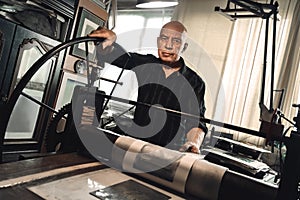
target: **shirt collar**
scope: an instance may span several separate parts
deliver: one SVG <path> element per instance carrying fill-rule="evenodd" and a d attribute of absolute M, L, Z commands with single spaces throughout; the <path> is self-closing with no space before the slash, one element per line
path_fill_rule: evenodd
<path fill-rule="evenodd" d="M 176 72 L 183 73 L 187 70 L 186 67 L 184 60 L 181 56 L 180 58 L 177 62 L 176 60 L 176 65 L 179 65 L 180 67 L 180 69 Z M 166 65 L 169 66 L 165 63 L 159 58 L 160 63 L 164 65 Z"/>
<path fill-rule="evenodd" d="M 187 68 L 185 64 L 184 60 L 181 56 L 179 60 L 181 67 L 178 72 L 182 73 L 181 74 L 185 72 L 186 72 Z"/>

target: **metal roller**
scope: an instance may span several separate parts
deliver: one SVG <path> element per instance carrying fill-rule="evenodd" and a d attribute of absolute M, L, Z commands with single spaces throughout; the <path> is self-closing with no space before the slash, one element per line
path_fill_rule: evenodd
<path fill-rule="evenodd" d="M 211 200 L 218 199 L 218 195 L 222 180 L 227 168 L 214 164 L 202 159 L 197 155 L 183 153 L 168 149 L 155 145 L 125 136 L 120 136 L 115 142 L 112 152 L 112 162 L 121 167 L 124 171 L 136 173 L 140 176 L 164 186 L 166 186 L 178 192 L 199 198 Z M 144 165 L 156 165 L 157 167 L 152 168 L 154 171 L 149 168 L 145 168 L 137 163 L 142 161 Z M 161 170 L 160 167 L 165 168 L 163 178 L 159 172 L 155 173 L 157 171 Z M 195 183 L 194 180 L 198 180 Z"/>

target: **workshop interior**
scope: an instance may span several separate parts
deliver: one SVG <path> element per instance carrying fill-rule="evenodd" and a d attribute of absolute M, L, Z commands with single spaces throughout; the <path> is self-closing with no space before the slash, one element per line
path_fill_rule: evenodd
<path fill-rule="evenodd" d="M 300 0 L 169 0 L 5 0 L 0 0 L 0 182 L 0 199 L 82 199 L 203 199 L 208 200 L 249 199 L 300 199 L 300 28 Z M 134 72 L 126 69 L 127 61 L 122 69 L 105 62 L 97 54 L 97 47 L 104 42 L 103 38 L 87 37 L 91 31 L 104 27 L 114 31 L 119 39 L 111 46 L 121 52 L 156 53 L 156 38 L 162 25 L 173 20 L 180 21 L 186 26 L 189 46 L 182 56 L 190 67 L 203 78 L 206 85 L 205 103 L 206 107 L 205 117 L 154 106 L 155 109 L 169 112 L 206 123 L 208 131 L 198 154 L 177 151 L 149 143 L 135 137 L 125 136 L 115 132 L 118 122 L 126 127 L 132 120 L 136 106 L 150 106 L 137 100 L 138 85 Z"/>

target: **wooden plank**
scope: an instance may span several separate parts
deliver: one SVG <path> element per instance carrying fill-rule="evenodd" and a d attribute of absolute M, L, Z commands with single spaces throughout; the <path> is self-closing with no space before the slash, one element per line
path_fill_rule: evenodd
<path fill-rule="evenodd" d="M 75 165 L 93 162 L 96 160 L 91 158 L 81 156 L 76 153 L 71 153 L 69 154 L 60 154 L 52 155 L 44 157 L 37 158 L 8 163 L 1 164 L 0 167 L 0 181 L 1 181 L 31 174 L 33 174 L 49 170 Z"/>

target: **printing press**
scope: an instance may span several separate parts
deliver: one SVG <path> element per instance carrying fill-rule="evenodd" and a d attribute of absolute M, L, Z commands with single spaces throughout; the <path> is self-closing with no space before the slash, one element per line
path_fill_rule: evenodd
<path fill-rule="evenodd" d="M 298 194 L 296 184 L 299 180 L 298 172 L 299 166 L 299 157 L 297 154 L 297 145 L 299 142 L 298 132 L 294 132 L 290 138 L 285 137 L 281 139 L 287 145 L 288 149 L 284 170 L 279 184 L 274 180 L 276 174 L 267 174 L 271 181 L 264 181 L 264 179 L 251 176 L 235 171 L 223 166 L 207 161 L 212 159 L 211 155 L 209 159 L 187 153 L 178 152 L 154 145 L 126 136 L 120 136 L 108 130 L 102 129 L 94 125 L 95 119 L 97 122 L 97 115 L 95 113 L 87 118 L 83 114 L 83 107 L 87 106 L 95 110 L 95 101 L 103 105 L 104 99 L 111 99 L 126 102 L 133 104 L 138 103 L 103 94 L 94 87 L 85 86 L 80 86 L 75 89 L 73 96 L 73 103 L 75 108 L 79 108 L 73 113 L 74 123 L 84 124 L 77 127 L 79 133 L 84 133 L 85 137 L 80 136 L 83 144 L 88 143 L 88 146 L 84 146 L 92 155 L 97 157 L 117 169 L 140 176 L 144 179 L 171 189 L 182 194 L 201 199 L 274 199 L 279 198 L 288 191 L 291 197 Z M 13 102 L 25 86 L 26 82 L 40 65 L 50 57 L 58 50 L 62 49 L 67 44 L 62 44 L 45 54 L 28 72 L 19 83 L 10 99 L 13 106 Z M 242 131 L 261 136 L 263 136 L 263 133 L 232 125 L 222 123 L 207 119 L 202 119 L 204 122 L 216 125 L 221 124 L 226 128 Z M 154 172 L 147 169 L 146 163 L 159 164 Z M 98 40 L 94 38 L 83 38 L 68 42 L 70 44 L 84 40 Z M 108 145 L 98 147 L 99 141 L 107 139 L 112 142 L 104 143 Z M 82 148 L 79 152 L 84 153 L 86 149 Z M 8 108 L 5 113 L 12 112 Z M 295 120 L 299 119 L 300 115 L 295 118 Z M 293 176 L 289 176 L 292 172 Z"/>
<path fill-rule="evenodd" d="M 298 153 L 300 145 L 300 104 L 292 105 L 298 109 L 298 114 L 293 118 L 295 129 L 288 138 L 283 132 L 282 125 L 277 123 L 273 120 L 263 121 L 259 131 L 249 129 L 192 115 L 188 113 L 178 113 L 188 117 L 197 119 L 209 124 L 265 138 L 269 141 L 276 141 L 286 145 L 287 151 L 282 171 L 276 172 L 264 163 L 259 161 L 262 153 L 270 153 L 266 150 L 246 145 L 233 140 L 226 135 L 212 131 L 211 140 L 213 145 L 208 144 L 201 148 L 202 155 L 197 155 L 186 152 L 179 152 L 145 142 L 129 136 L 124 136 L 114 132 L 104 126 L 99 126 L 99 121 L 105 120 L 107 126 L 111 121 L 103 116 L 107 103 L 111 100 L 129 104 L 134 106 L 142 103 L 119 98 L 104 93 L 92 85 L 96 77 L 92 69 L 88 75 L 88 84 L 84 86 L 77 86 L 74 91 L 71 105 L 68 109 L 72 110 L 70 130 L 75 138 L 66 143 L 81 143 L 76 148 L 78 154 L 96 158 L 100 162 L 129 176 L 136 177 L 144 182 L 164 188 L 189 199 L 299 199 L 300 163 L 300 157 Z M 71 40 L 50 50 L 39 59 L 27 72 L 20 81 L 7 102 L 6 108 L 1 111 L 0 132 L 5 132 L 10 115 L 16 102 L 29 80 L 44 63 L 58 52 L 72 45 L 82 42 L 102 42 L 101 39 L 84 37 Z M 282 117 L 278 112 L 272 111 L 271 118 Z M 269 109 L 260 104 L 262 109 Z M 87 68 L 89 68 L 89 62 L 87 58 Z M 159 106 L 154 109 L 164 109 Z M 139 187 L 134 184 L 130 187 Z M 116 80 L 114 84 L 120 84 Z M 99 146 L 99 141 L 108 141 L 102 142 Z"/>

